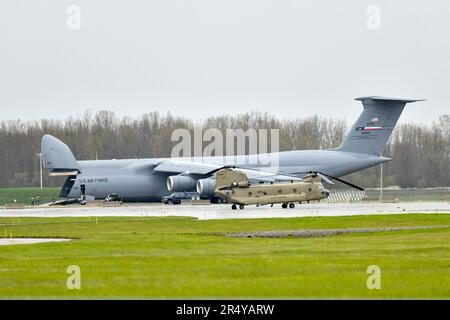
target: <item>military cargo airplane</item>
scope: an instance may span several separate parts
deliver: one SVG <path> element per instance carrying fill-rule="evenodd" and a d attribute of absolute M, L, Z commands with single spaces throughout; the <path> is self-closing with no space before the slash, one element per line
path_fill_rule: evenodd
<path fill-rule="evenodd" d="M 215 157 L 133 159 L 117 160 L 77 160 L 67 145 L 51 135 L 44 135 L 41 144 L 43 164 L 51 176 L 67 176 L 60 193 L 61 198 L 77 198 L 88 195 L 97 199 L 103 199 L 114 192 L 124 201 L 160 202 L 162 197 L 174 192 L 183 191 L 198 191 L 201 197 L 214 199 L 215 179 L 209 172 L 229 164 L 250 163 L 242 171 L 253 181 L 292 181 L 291 175 L 299 175 L 299 180 L 304 172 L 315 171 L 337 177 L 342 176 L 387 162 L 392 159 L 382 156 L 387 142 L 406 104 L 422 100 L 373 96 L 356 98 L 362 102 L 364 109 L 338 148 L 327 150 L 305 150 L 287 151 L 267 155 L 277 157 L 278 162 L 276 170 L 280 174 L 274 175 L 264 171 L 264 165 L 257 161 L 248 161 L 259 155 Z"/>

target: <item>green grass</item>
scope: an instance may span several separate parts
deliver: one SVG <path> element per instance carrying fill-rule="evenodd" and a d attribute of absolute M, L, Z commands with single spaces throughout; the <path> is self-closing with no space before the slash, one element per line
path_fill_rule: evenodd
<path fill-rule="evenodd" d="M 418 226 L 450 226 L 450 215 L 438 214 L 411 214 L 407 215 L 395 215 L 277 219 L 220 220 L 201 221 L 190 218 L 99 218 L 97 225 L 95 219 L 81 218 L 24 218 L 19 221 L 0 217 L 0 231 L 23 237 L 59 237 L 78 238 L 72 242 L 8 246 L 0 246 L 0 298 L 47 297 L 53 298 L 120 297 L 169 298 L 421 298 L 450 298 L 450 228 L 342 235 L 322 238 L 293 238 L 277 239 L 229 238 L 213 233 L 265 230 Z M 78 265 L 81 269 L 81 290 L 66 289 L 66 270 L 69 265 Z M 368 265 L 377 265 L 381 268 L 382 290 L 369 290 L 366 286 Z"/>
<path fill-rule="evenodd" d="M 16 204 L 20 204 L 31 205 L 31 198 L 39 195 L 41 204 L 46 203 L 58 198 L 60 188 L 42 188 L 44 189 L 36 188 L 25 187 L 23 188 L 0 188 L 0 206 L 8 205 L 16 203 Z M 13 201 L 16 200 L 16 202 Z"/>

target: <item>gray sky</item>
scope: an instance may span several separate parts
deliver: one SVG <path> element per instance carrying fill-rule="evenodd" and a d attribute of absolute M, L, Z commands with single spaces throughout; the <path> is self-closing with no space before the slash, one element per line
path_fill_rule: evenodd
<path fill-rule="evenodd" d="M 354 121 L 361 110 L 360 103 L 351 99 L 364 95 L 391 95 L 426 98 L 430 101 L 410 104 L 400 120 L 429 123 L 444 113 L 450 113 L 449 93 L 450 83 L 450 0 L 417 1 L 376 1 L 221 0 L 131 0 L 127 1 L 85 0 L 3 0 L 0 5 L 0 120 L 15 118 L 34 119 L 49 117 L 60 118 L 79 115 L 85 110 L 110 109 L 120 115 L 136 116 L 155 110 L 201 119 L 213 115 L 257 110 L 270 112 L 280 117 L 307 116 L 317 114 Z M 81 30 L 70 30 L 67 26 L 67 7 L 73 4 L 81 9 Z M 370 5 L 377 5 L 381 12 L 380 29 L 369 29 L 366 22 L 373 16 L 365 12 Z"/>

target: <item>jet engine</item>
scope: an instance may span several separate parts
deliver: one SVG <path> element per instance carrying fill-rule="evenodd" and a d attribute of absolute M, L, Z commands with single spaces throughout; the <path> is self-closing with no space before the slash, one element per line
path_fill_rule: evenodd
<path fill-rule="evenodd" d="M 167 186 L 168 190 L 174 192 L 178 192 L 187 191 L 195 187 L 195 180 L 188 176 L 182 176 L 176 175 L 178 176 L 169 176 L 167 180 Z"/>
<path fill-rule="evenodd" d="M 201 179 L 197 181 L 196 188 L 201 197 L 209 197 L 214 196 L 215 185 L 215 181 L 216 180 L 208 178 L 210 179 Z"/>

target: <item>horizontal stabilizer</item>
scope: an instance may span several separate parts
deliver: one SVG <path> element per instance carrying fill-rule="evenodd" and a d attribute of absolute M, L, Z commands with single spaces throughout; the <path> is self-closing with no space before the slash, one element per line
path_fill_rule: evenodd
<path fill-rule="evenodd" d="M 395 97 L 375 96 L 368 96 L 366 97 L 361 97 L 355 98 L 355 100 L 360 101 L 370 100 L 379 101 L 391 101 L 407 103 L 417 102 L 422 101 L 426 101 L 426 99 L 415 99 L 407 98 Z"/>

